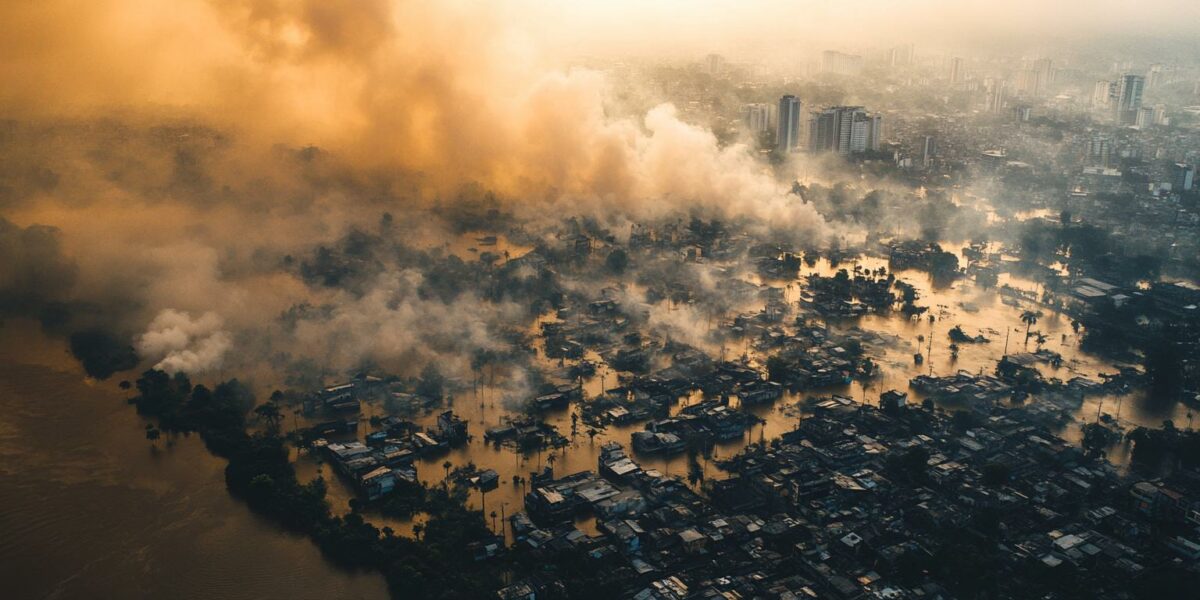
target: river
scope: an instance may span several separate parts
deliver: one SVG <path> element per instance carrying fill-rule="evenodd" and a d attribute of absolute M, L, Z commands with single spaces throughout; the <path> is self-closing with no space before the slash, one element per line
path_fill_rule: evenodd
<path fill-rule="evenodd" d="M 176 599 L 384 599 L 388 594 L 381 575 L 341 571 L 323 559 L 317 548 L 304 537 L 289 534 L 255 515 L 228 494 L 223 481 L 224 461 L 209 454 L 197 436 L 159 443 L 156 451 L 144 437 L 142 424 L 115 381 L 98 382 L 87 380 L 60 340 L 48 339 L 32 325 L 8 320 L 0 329 L 0 579 L 5 599 L 171 598 Z"/>

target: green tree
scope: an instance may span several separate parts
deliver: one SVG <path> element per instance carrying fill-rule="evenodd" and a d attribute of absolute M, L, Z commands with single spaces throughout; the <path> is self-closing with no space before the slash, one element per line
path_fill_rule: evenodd
<path fill-rule="evenodd" d="M 445 380 L 436 365 L 431 362 L 427 364 L 422 371 L 416 387 L 416 394 L 437 400 L 443 399 Z"/>

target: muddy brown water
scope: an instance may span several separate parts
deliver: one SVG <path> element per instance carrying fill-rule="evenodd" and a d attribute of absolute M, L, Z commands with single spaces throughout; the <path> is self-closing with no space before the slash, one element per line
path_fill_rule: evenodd
<path fill-rule="evenodd" d="M 60 341 L 45 338 L 34 327 L 8 321 L 0 330 L 0 597 L 12 599 L 53 599 L 148 598 L 245 600 L 346 598 L 372 600 L 388 598 L 383 578 L 375 574 L 348 572 L 333 567 L 306 538 L 285 533 L 229 496 L 223 482 L 224 461 L 209 454 L 196 436 L 158 443 L 157 452 L 144 437 L 143 424 L 114 381 L 92 382 L 85 378 Z"/>

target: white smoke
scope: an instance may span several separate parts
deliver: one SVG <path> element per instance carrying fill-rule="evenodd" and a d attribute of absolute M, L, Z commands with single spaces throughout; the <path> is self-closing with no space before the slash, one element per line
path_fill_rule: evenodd
<path fill-rule="evenodd" d="M 179 372 L 200 373 L 220 367 L 226 353 L 232 346 L 232 335 L 223 329 L 223 320 L 216 313 L 206 312 L 194 319 L 189 313 L 172 309 L 165 309 L 159 313 L 136 342 L 137 350 L 142 357 L 157 361 L 153 367 L 171 373 Z"/>

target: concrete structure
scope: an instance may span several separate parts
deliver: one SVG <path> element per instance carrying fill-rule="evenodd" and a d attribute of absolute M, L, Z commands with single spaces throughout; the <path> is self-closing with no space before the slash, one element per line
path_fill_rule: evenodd
<path fill-rule="evenodd" d="M 766 104 L 748 104 L 743 107 L 743 116 L 744 122 L 749 131 L 755 134 L 763 133 L 769 131 L 771 122 L 770 115 L 770 106 Z"/>
<path fill-rule="evenodd" d="M 829 107 L 815 114 L 810 122 L 810 134 L 809 149 L 814 152 L 836 152 L 842 155 L 878 150 L 882 135 L 882 116 L 875 114 L 868 114 L 863 107 L 851 106 Z"/>
<path fill-rule="evenodd" d="M 1124 125 L 1136 125 L 1139 115 L 1145 83 L 1144 77 L 1138 75 L 1126 74 L 1117 82 L 1114 88 L 1115 94 L 1113 98 L 1114 118 L 1117 123 Z"/>
<path fill-rule="evenodd" d="M 776 142 L 779 152 L 796 152 L 800 146 L 800 117 L 802 104 L 798 98 L 789 94 L 780 98 L 777 116 L 777 135 Z"/>

